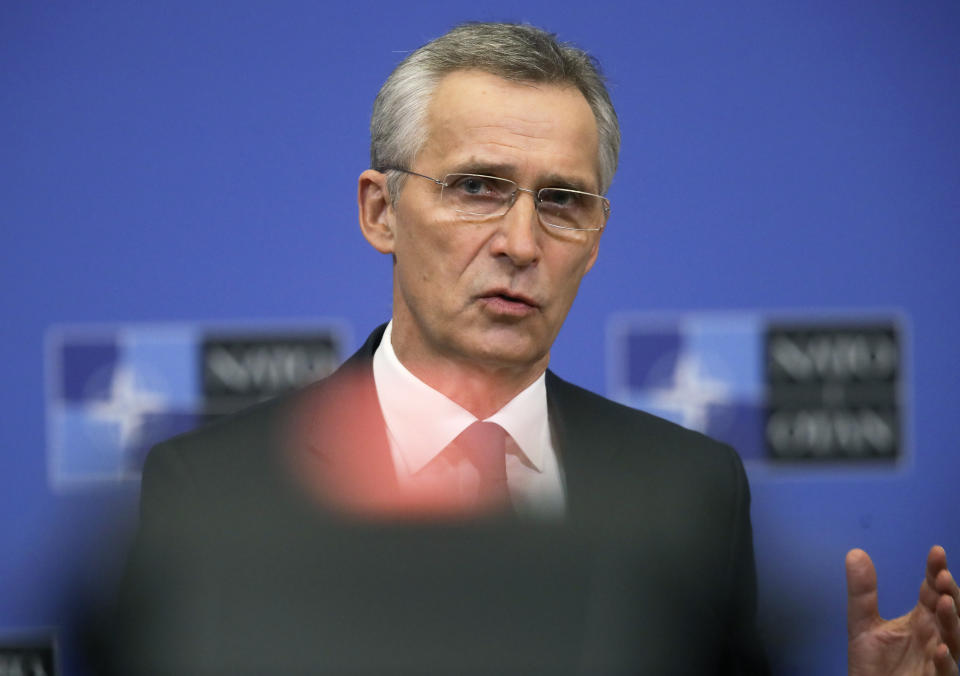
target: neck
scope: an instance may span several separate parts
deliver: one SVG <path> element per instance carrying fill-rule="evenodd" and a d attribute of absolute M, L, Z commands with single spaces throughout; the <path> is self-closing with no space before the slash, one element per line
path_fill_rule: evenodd
<path fill-rule="evenodd" d="M 394 331 L 391 341 L 395 354 L 403 366 L 419 379 L 480 419 L 485 419 L 497 412 L 531 384 L 545 371 L 549 360 L 549 353 L 535 363 L 520 366 L 475 362 L 444 355 L 427 354 L 407 347 L 402 341 L 398 341 Z"/>

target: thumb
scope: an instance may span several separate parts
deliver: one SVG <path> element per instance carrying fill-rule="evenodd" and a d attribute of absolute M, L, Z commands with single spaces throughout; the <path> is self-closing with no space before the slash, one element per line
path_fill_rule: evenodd
<path fill-rule="evenodd" d="M 861 549 L 853 549 L 847 553 L 845 563 L 848 600 L 847 613 L 848 638 L 852 639 L 873 626 L 879 618 L 876 570 L 868 554 Z"/>

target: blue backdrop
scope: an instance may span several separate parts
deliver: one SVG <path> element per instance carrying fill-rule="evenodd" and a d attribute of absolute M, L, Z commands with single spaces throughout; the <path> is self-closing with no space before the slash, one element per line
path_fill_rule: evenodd
<path fill-rule="evenodd" d="M 390 265 L 361 238 L 356 222 L 356 177 L 368 165 L 368 119 L 373 97 L 390 70 L 410 51 L 463 19 L 529 21 L 595 52 L 606 70 L 624 134 L 621 167 L 609 194 L 614 210 L 593 268 L 552 353 L 557 373 L 598 392 L 606 392 L 606 325 L 611 316 L 632 310 L 900 313 L 907 329 L 908 462 L 891 471 L 840 470 L 752 476 L 763 611 L 780 674 L 843 673 L 845 666 L 843 555 L 852 546 L 866 547 L 879 567 L 882 614 L 900 614 L 914 604 L 928 546 L 940 542 L 960 564 L 958 365 L 960 338 L 960 4 L 954 2 L 657 3 L 487 2 L 466 10 L 455 3 L 171 2 L 23 2 L 0 5 L 0 306 L 4 364 L 0 381 L 0 636 L 66 625 L 76 590 L 108 580 L 117 560 L 108 531 L 131 522 L 137 495 L 128 485 L 59 492 L 48 481 L 44 401 L 44 336 L 51 325 L 69 323 L 286 321 L 333 317 L 351 327 L 350 349 L 390 314 Z M 64 673 L 81 672 L 69 635 L 59 635 Z"/>

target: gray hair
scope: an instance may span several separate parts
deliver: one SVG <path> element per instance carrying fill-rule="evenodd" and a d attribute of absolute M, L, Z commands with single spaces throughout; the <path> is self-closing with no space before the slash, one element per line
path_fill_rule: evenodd
<path fill-rule="evenodd" d="M 458 26 L 413 52 L 396 67 L 380 90 L 375 100 L 371 120 L 371 166 L 376 169 L 391 167 L 409 168 L 426 140 L 426 112 L 433 93 L 443 77 L 457 70 L 476 69 L 507 79 L 523 82 L 576 86 L 589 104 L 596 119 L 599 139 L 598 166 L 601 193 L 607 192 L 617 167 L 620 139 L 618 120 L 597 60 L 586 52 L 568 43 L 558 43 L 556 36 L 529 25 L 498 23 L 466 23 Z M 397 200 L 405 175 L 399 172 L 389 172 L 387 186 L 392 200 Z"/>

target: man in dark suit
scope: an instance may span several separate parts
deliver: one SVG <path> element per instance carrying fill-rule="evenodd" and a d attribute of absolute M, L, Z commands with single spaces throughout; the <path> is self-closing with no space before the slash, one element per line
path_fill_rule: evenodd
<path fill-rule="evenodd" d="M 411 54 L 391 75 L 376 99 L 371 127 L 373 168 L 360 174 L 358 196 L 361 231 L 374 248 L 393 257 L 393 315 L 337 373 L 305 390 L 160 446 L 151 453 L 144 471 L 141 532 L 126 593 L 131 630 L 123 659 L 132 670 L 361 672 L 380 673 L 766 673 L 754 619 L 755 588 L 748 487 L 739 459 L 730 448 L 651 416 L 615 404 L 563 381 L 547 370 L 551 348 L 584 276 L 594 264 L 611 208 L 605 194 L 615 171 L 620 140 L 616 116 L 596 64 L 587 54 L 529 26 L 471 24 L 457 28 Z M 956 605 L 960 596 L 939 550 L 932 555 L 917 610 L 888 624 L 876 618 L 875 581 L 866 555 L 850 554 L 851 673 L 955 673 L 960 644 Z"/>

